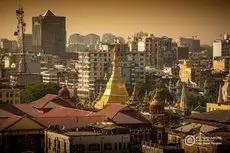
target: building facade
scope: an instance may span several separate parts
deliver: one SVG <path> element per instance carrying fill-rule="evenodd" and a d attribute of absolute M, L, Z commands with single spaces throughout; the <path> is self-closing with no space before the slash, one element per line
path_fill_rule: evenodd
<path fill-rule="evenodd" d="M 59 56 L 64 54 L 66 49 L 66 27 L 65 23 L 66 23 L 65 17 L 57 16 L 55 16 L 49 9 L 46 13 L 37 17 L 33 17 L 32 20 L 32 44 L 36 52 L 42 52 L 46 54 L 48 54 L 59 55 Z"/>
<path fill-rule="evenodd" d="M 181 47 L 187 47 L 189 48 L 189 52 L 199 52 L 200 50 L 200 41 L 199 39 L 191 38 L 185 38 L 181 37 L 176 40 L 178 46 Z"/>
<path fill-rule="evenodd" d="M 224 34 L 224 39 L 219 39 L 214 41 L 213 44 L 213 56 L 214 58 L 220 56 L 230 56 L 230 35 L 226 34 L 225 36 Z"/>
<path fill-rule="evenodd" d="M 213 62 L 213 69 L 216 71 L 228 71 L 230 68 L 230 57 L 225 57 L 227 56 L 223 57 L 214 57 Z"/>
<path fill-rule="evenodd" d="M 2 84 L 0 84 L 0 104 L 19 104 L 20 102 L 20 89 L 11 87 L 10 85 Z"/>

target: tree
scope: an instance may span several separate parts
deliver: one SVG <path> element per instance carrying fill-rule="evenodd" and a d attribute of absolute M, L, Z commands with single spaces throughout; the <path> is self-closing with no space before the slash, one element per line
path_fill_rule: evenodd
<path fill-rule="evenodd" d="M 60 88 L 57 84 L 53 84 L 49 83 L 50 84 L 44 83 L 27 83 L 24 88 L 25 89 L 21 89 L 20 92 L 21 103 L 28 103 L 34 101 L 43 97 L 47 94 L 57 94 L 60 89 Z"/>
<path fill-rule="evenodd" d="M 167 127 L 171 127 L 171 128 L 180 126 L 182 117 L 181 115 L 170 110 L 166 111 L 165 112 L 165 123 Z"/>

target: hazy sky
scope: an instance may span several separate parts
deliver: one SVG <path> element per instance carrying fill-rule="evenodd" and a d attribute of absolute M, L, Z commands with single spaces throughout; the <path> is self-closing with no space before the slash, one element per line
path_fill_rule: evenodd
<path fill-rule="evenodd" d="M 181 36 L 190 37 L 193 35 L 198 35 L 198 38 L 201 39 L 201 43 L 211 44 L 214 39 L 220 38 L 220 35 L 226 33 L 230 33 L 230 3 L 226 0 L 147 0 L 69 0 L 22 0 L 25 13 L 25 21 L 27 24 L 26 33 L 32 33 L 31 23 L 32 21 L 32 17 L 45 13 L 49 8 L 56 16 L 66 16 L 66 20 L 67 34 L 79 33 L 82 34 L 95 33 L 100 35 L 107 32 L 127 38 L 127 36 L 131 36 L 136 32 L 141 31 L 154 33 L 156 36 L 160 36 L 164 35 L 175 38 Z M 18 0 L 0 0 L 0 38 L 5 37 L 12 39 L 16 39 L 13 35 L 13 33 L 16 29 L 16 20 L 15 11 L 18 6 Z"/>

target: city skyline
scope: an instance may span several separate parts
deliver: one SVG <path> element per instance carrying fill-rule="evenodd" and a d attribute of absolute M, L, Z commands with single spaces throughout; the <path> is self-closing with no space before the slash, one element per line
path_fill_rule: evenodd
<path fill-rule="evenodd" d="M 168 0 L 160 1 L 152 1 L 148 0 L 138 1 L 132 1 L 128 0 L 123 2 L 119 0 L 115 1 L 104 1 L 106 0 L 93 1 L 89 0 L 85 1 L 76 1 L 70 0 L 62 1 L 60 0 L 55 2 L 42 0 L 41 1 L 27 0 L 22 0 L 23 5 L 25 12 L 25 21 L 27 24 L 26 33 L 32 33 L 32 17 L 45 13 L 49 9 L 57 16 L 66 16 L 66 26 L 67 36 L 75 33 L 84 34 L 94 33 L 101 36 L 104 33 L 111 33 L 126 38 L 133 35 L 136 32 L 142 31 L 146 32 L 153 33 L 157 36 L 166 36 L 174 38 L 178 38 L 179 36 L 186 37 L 191 37 L 194 35 L 198 35 L 198 39 L 200 39 L 202 44 L 212 44 L 213 40 L 221 38 L 220 35 L 230 32 L 230 22 L 227 18 L 230 12 L 228 9 L 229 3 L 224 0 L 216 1 L 206 0 L 200 1 L 196 0 L 192 1 L 187 1 L 177 0 L 172 2 Z M 13 35 L 13 33 L 16 29 L 16 20 L 15 11 L 18 7 L 18 3 L 17 0 L 8 1 L 6 0 L 2 0 L 0 7 L 0 17 L 3 21 L 0 31 L 0 37 L 2 38 L 17 39 Z"/>

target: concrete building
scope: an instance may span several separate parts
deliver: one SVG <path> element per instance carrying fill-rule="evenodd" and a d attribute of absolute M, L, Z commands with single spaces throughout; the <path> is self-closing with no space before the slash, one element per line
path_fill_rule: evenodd
<path fill-rule="evenodd" d="M 175 64 L 177 59 L 176 54 L 176 49 L 173 45 L 172 39 L 167 37 L 155 37 L 155 36 L 151 34 L 148 36 L 144 36 L 139 38 L 137 44 L 139 53 L 140 52 L 145 52 L 146 60 L 146 65 L 148 66 L 152 66 L 157 68 L 161 68 L 161 69 L 166 66 L 171 66 Z"/>
<path fill-rule="evenodd" d="M 189 48 L 189 52 L 199 52 L 200 50 L 200 41 L 199 39 L 191 38 L 185 38 L 181 37 L 177 39 L 176 40 L 178 47 L 187 47 Z"/>
<path fill-rule="evenodd" d="M 91 92 L 96 93 L 96 95 L 99 91 L 99 84 L 102 83 L 104 87 L 111 74 L 112 70 L 112 62 L 111 64 L 113 52 L 109 51 L 98 51 L 96 52 L 78 52 L 78 58 L 79 56 L 78 63 L 78 97 L 82 97 L 83 99 L 88 98 Z M 145 81 L 145 54 L 141 52 L 123 52 L 121 51 L 118 56 L 119 60 L 119 69 L 122 77 L 126 85 L 128 92 L 132 92 L 131 91 L 135 82 L 140 82 L 144 83 Z"/>
<path fill-rule="evenodd" d="M 214 57 L 213 62 L 213 69 L 216 71 L 226 71 L 230 70 L 230 56 L 223 56 L 225 57 L 221 56 L 223 57 Z"/>
<path fill-rule="evenodd" d="M 10 52 L 11 53 L 16 52 L 17 48 L 17 42 L 15 40 L 1 39 L 0 42 L 0 48 L 6 51 L 6 52 Z"/>
<path fill-rule="evenodd" d="M 32 43 L 32 34 L 24 34 L 24 48 L 26 53 L 32 53 L 33 52 Z"/>
<path fill-rule="evenodd" d="M 55 16 L 49 9 L 45 14 L 35 17 L 32 18 L 32 44 L 36 51 L 37 52 L 42 52 L 46 54 L 50 54 L 57 55 L 59 56 L 64 54 L 66 49 L 66 22 L 65 17 L 57 16 Z"/>
<path fill-rule="evenodd" d="M 130 140 L 130 135 L 127 133 L 119 134 L 107 134 L 110 130 L 103 131 L 107 133 L 94 132 L 90 131 L 68 132 L 64 132 L 60 133 L 56 132 L 48 131 L 44 134 L 48 137 L 46 137 L 46 147 L 47 153 L 63 152 L 70 153 L 74 152 L 83 153 L 89 153 L 93 152 L 98 153 L 108 153 L 112 152 L 114 153 L 118 153 L 122 152 L 127 153 L 129 152 Z M 115 129 L 119 130 L 119 128 L 113 127 L 113 128 L 114 129 L 110 131 L 115 131 Z"/>
<path fill-rule="evenodd" d="M 189 48 L 187 47 L 178 47 L 177 50 L 177 58 L 178 60 L 189 59 Z"/>
<path fill-rule="evenodd" d="M 230 36 L 229 34 L 225 34 L 224 37 L 224 39 L 218 39 L 213 42 L 213 58 L 220 56 L 230 56 Z"/>
<path fill-rule="evenodd" d="M 51 71 L 45 71 L 41 72 L 42 80 L 43 83 L 58 83 L 58 78 L 57 71 L 55 70 Z"/>
<path fill-rule="evenodd" d="M 5 84 L 1 83 L 0 86 L 0 104 L 19 104 L 20 102 L 20 90 L 17 88 L 15 88 L 7 84 Z"/>

